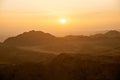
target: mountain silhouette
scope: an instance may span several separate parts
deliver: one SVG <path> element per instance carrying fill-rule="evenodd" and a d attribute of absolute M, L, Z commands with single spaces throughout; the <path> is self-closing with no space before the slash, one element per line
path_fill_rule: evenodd
<path fill-rule="evenodd" d="M 56 37 L 48 33 L 45 33 L 41 31 L 32 31 L 26 32 L 15 37 L 11 37 L 5 40 L 3 43 L 5 45 L 18 47 L 22 49 L 29 50 L 37 51 L 41 52 L 42 51 L 49 52 L 53 52 L 62 53 L 66 52 L 70 53 L 68 52 L 75 53 L 73 52 L 82 53 L 88 53 L 89 50 L 89 53 L 97 52 L 101 52 L 114 48 L 119 47 L 120 43 L 120 32 L 118 31 L 112 30 L 110 31 L 109 31 L 103 34 L 101 33 L 102 34 L 97 34 L 89 36 L 79 35 L 78 36 L 72 35 L 67 36 L 63 37 Z"/>
<path fill-rule="evenodd" d="M 108 32 L 105 34 L 107 37 L 119 37 L 120 39 L 120 32 L 119 32 L 115 30 L 112 30 Z"/>
<path fill-rule="evenodd" d="M 28 46 L 35 45 L 41 45 L 51 41 L 56 38 L 55 37 L 55 36 L 52 35 L 48 33 L 45 33 L 41 31 L 37 31 L 31 30 L 33 31 L 25 32 L 24 33 L 19 35 L 15 37 L 11 37 L 6 40 L 5 40 L 4 44 L 17 46 L 21 46 L 30 45 Z"/>

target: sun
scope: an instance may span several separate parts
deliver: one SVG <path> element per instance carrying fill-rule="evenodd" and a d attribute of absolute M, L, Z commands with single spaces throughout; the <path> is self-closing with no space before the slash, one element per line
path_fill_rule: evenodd
<path fill-rule="evenodd" d="M 68 21 L 64 18 L 61 18 L 60 21 L 60 23 L 64 24 Z"/>

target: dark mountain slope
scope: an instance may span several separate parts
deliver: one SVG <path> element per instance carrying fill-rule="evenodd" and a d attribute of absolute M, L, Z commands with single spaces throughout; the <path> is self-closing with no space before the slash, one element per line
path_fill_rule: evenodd
<path fill-rule="evenodd" d="M 31 51 L 23 50 L 13 47 L 0 46 L 0 64 L 4 64 L 9 63 L 7 64 L 14 63 L 14 64 L 18 63 L 16 64 L 23 63 L 33 62 L 38 63 L 43 62 L 43 63 L 51 60 L 55 55 L 53 54 L 47 53 L 43 53 Z"/>
<path fill-rule="evenodd" d="M 108 54 L 106 55 L 98 56 L 94 55 L 72 54 L 67 54 L 63 53 L 55 57 L 45 65 L 44 65 L 40 63 L 25 63 L 13 65 L 9 64 L 0 64 L 0 80 L 35 80 L 120 80 L 120 55 L 117 56 Z M 115 50 L 119 49 L 120 48 L 116 48 Z M 110 53 L 109 51 L 108 53 Z"/>

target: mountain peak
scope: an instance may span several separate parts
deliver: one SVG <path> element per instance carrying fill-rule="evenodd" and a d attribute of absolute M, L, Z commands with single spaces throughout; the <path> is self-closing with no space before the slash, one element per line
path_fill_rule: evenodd
<path fill-rule="evenodd" d="M 120 37 L 120 32 L 115 30 L 110 30 L 112 31 L 107 31 L 109 32 L 105 33 L 106 36 L 111 37 Z"/>
<path fill-rule="evenodd" d="M 23 33 L 14 37 L 11 37 L 5 40 L 4 43 L 8 45 L 20 45 L 18 46 L 22 45 L 20 46 L 29 45 L 39 45 L 45 43 L 47 43 L 47 41 L 50 41 L 54 39 L 55 37 L 56 39 L 56 37 L 48 33 L 45 33 L 41 31 L 37 31 L 31 30 L 33 31 L 25 32 Z"/>
<path fill-rule="evenodd" d="M 106 33 L 107 34 L 120 34 L 120 32 L 116 30 L 111 30 Z"/>
<path fill-rule="evenodd" d="M 20 36 L 26 36 L 30 35 L 28 36 L 33 35 L 37 36 L 38 34 L 38 36 L 41 35 L 47 35 L 55 37 L 55 36 L 52 35 L 48 33 L 42 32 L 44 31 L 40 31 L 30 30 L 32 31 L 21 33 L 23 34 L 17 35 Z"/>

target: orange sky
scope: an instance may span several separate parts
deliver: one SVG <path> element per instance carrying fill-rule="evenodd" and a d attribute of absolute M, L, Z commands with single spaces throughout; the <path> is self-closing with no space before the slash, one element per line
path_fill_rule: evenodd
<path fill-rule="evenodd" d="M 41 30 L 47 32 L 49 32 L 55 35 L 61 36 L 69 34 L 80 34 L 82 30 L 83 31 L 90 31 L 114 29 L 120 29 L 120 19 L 119 8 L 120 8 L 119 4 L 119 0 L 1 0 L 0 3 L 0 36 L 3 35 L 12 35 L 20 33 L 26 31 L 33 30 L 33 29 L 37 30 Z M 61 24 L 59 20 L 62 18 L 64 18 L 68 21 L 64 24 Z"/>

